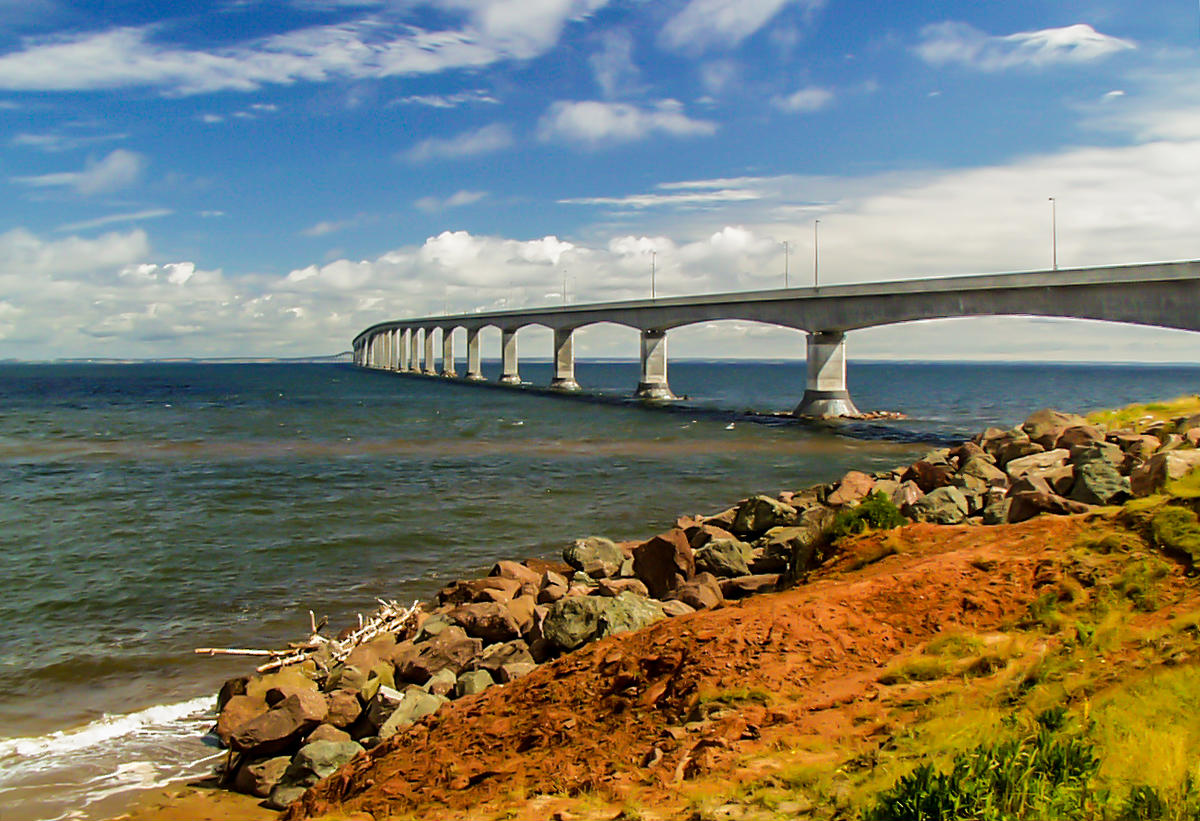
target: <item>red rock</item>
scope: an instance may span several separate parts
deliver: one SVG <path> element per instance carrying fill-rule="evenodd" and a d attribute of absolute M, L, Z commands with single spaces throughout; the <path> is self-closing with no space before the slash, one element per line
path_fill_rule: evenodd
<path fill-rule="evenodd" d="M 468 637 L 461 627 L 449 627 L 427 641 L 415 645 L 416 653 L 409 658 L 405 658 L 403 665 L 397 665 L 397 675 L 408 681 L 423 685 L 435 671 L 449 667 L 456 675 L 462 672 L 466 667 L 482 650 L 481 639 Z"/>
<path fill-rule="evenodd" d="M 520 624 L 505 604 L 494 602 L 476 602 L 458 606 L 447 614 L 447 618 L 462 628 L 468 636 L 479 638 L 486 644 L 511 640 L 521 636 Z"/>
<path fill-rule="evenodd" d="M 519 630 L 522 635 L 526 633 L 533 627 L 534 613 L 538 601 L 534 595 L 526 594 L 517 597 L 506 603 L 506 608 L 516 622 Z"/>
<path fill-rule="evenodd" d="M 919 460 L 911 465 L 905 472 L 902 477 L 904 481 L 914 481 L 923 493 L 928 493 L 939 487 L 953 485 L 955 472 L 952 466 L 947 463 L 933 463 L 923 460 Z"/>
<path fill-rule="evenodd" d="M 508 560 L 502 560 L 493 565 L 488 577 L 497 577 L 515 580 L 521 584 L 532 584 L 536 587 L 540 584 L 541 574 L 524 565 Z"/>
<path fill-rule="evenodd" d="M 870 492 L 875 484 L 875 479 L 868 474 L 858 471 L 849 471 L 844 475 L 835 491 L 828 496 L 826 501 L 829 506 L 844 506 L 859 502 Z"/>
<path fill-rule="evenodd" d="M 1011 502 L 1008 511 L 1008 523 L 1021 522 L 1043 513 L 1050 513 L 1056 515 L 1067 515 L 1087 512 L 1091 506 L 1052 493 L 1035 490 L 1026 490 L 1009 494 Z"/>
<path fill-rule="evenodd" d="M 263 699 L 242 694 L 230 697 L 220 712 L 216 727 L 216 734 L 227 747 L 234 731 L 241 725 L 266 712 L 268 707 Z"/>
<path fill-rule="evenodd" d="M 680 583 L 672 593 L 671 598 L 681 601 L 698 610 L 712 609 L 724 603 L 724 598 L 720 582 L 716 577 L 709 573 L 703 571 L 691 579 Z"/>
<path fill-rule="evenodd" d="M 230 746 L 235 750 L 253 756 L 264 756 L 286 750 L 310 732 L 325 719 L 328 713 L 328 705 L 323 695 L 315 692 L 302 691 L 290 695 L 271 709 L 236 728 L 230 737 Z"/>
<path fill-rule="evenodd" d="M 621 578 L 619 579 L 603 579 L 598 582 L 596 593 L 602 596 L 614 598 L 622 592 L 631 592 L 643 596 L 649 596 L 648 588 L 641 580 L 634 578 Z"/>
<path fill-rule="evenodd" d="M 769 592 L 773 592 L 776 588 L 781 575 L 776 573 L 745 576 L 722 580 L 720 586 L 722 594 L 726 599 L 740 599 L 749 596 Z"/>
<path fill-rule="evenodd" d="M 329 707 L 325 721 L 336 728 L 342 729 L 350 726 L 358 719 L 362 712 L 362 705 L 357 696 L 354 692 L 345 690 L 336 690 L 328 696 Z"/>
<path fill-rule="evenodd" d="M 681 529 L 674 529 L 652 538 L 635 549 L 633 555 L 634 573 L 646 586 L 652 596 L 662 599 L 681 582 L 691 578 L 695 572 L 694 553 L 687 540 L 686 534 Z"/>
<path fill-rule="evenodd" d="M 1078 447 L 1104 442 L 1106 437 L 1105 431 L 1097 426 L 1089 425 L 1078 425 L 1066 429 L 1060 435 L 1054 446 L 1055 448 L 1073 450 Z"/>
<path fill-rule="evenodd" d="M 1147 461 L 1133 470 L 1130 474 L 1131 488 L 1134 496 L 1146 496 L 1158 491 L 1170 480 L 1180 478 L 1200 466 L 1200 451 L 1192 450 L 1173 450 L 1154 455 Z"/>
<path fill-rule="evenodd" d="M 497 601 L 497 594 L 488 591 L 499 591 L 500 600 L 507 600 L 518 594 L 522 584 L 516 580 L 495 576 L 490 576 L 485 578 L 458 581 L 442 589 L 438 594 L 438 603 L 455 605 L 483 601 Z"/>

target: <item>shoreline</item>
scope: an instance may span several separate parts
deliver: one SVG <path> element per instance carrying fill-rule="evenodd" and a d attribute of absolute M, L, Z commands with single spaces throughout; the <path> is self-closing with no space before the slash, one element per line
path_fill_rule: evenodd
<path fill-rule="evenodd" d="M 508 671 L 503 664 L 493 666 L 484 688 L 528 675 L 540 665 L 608 633 L 602 629 L 582 639 L 564 635 L 555 627 L 553 609 L 563 602 L 607 598 L 613 602 L 632 592 L 675 611 L 670 616 L 719 607 L 722 603 L 789 586 L 778 582 L 784 578 L 800 579 L 822 562 L 821 545 L 838 514 L 864 510 L 877 493 L 908 519 L 940 524 L 995 524 L 1020 522 L 1042 513 L 1077 514 L 1130 496 L 1140 481 L 1142 489 L 1163 483 L 1162 464 L 1180 456 L 1177 451 L 1199 455 L 1194 449 L 1200 438 L 1200 418 L 1181 418 L 1156 430 L 1160 434 L 1173 424 L 1194 432 L 1189 440 L 1171 430 L 1152 449 L 1146 435 L 1133 430 L 1099 430 L 1081 417 L 1047 411 L 1032 415 L 1021 428 L 1005 431 L 991 428 L 956 448 L 935 451 L 905 468 L 872 476 L 851 470 L 840 481 L 770 497 L 756 496 L 714 516 L 682 517 L 674 530 L 641 543 L 606 544 L 595 538 L 578 541 L 564 553 L 574 573 L 570 580 L 541 561 L 537 568 L 501 560 L 488 578 L 460 581 L 443 589 L 436 603 L 424 603 L 419 621 L 393 636 L 388 647 L 358 656 L 361 662 L 419 655 L 417 646 L 455 629 L 477 640 L 476 655 L 489 646 L 478 634 L 525 643 L 524 652 L 532 649 L 527 632 L 499 629 L 485 624 L 491 616 L 497 618 L 537 580 L 535 606 L 548 606 L 535 640 L 559 645 L 543 659 L 520 660 Z M 425 678 L 424 686 L 411 680 L 404 691 L 399 690 L 403 660 L 381 678 L 396 678 L 395 688 L 378 681 L 369 699 L 359 698 L 365 715 L 383 692 L 392 700 L 365 731 L 358 714 L 329 729 L 322 743 L 352 744 L 345 761 L 363 749 L 351 740 L 352 733 L 374 747 L 381 739 L 366 737 L 369 732 L 380 732 L 396 710 L 425 696 L 408 697 L 419 691 L 442 700 L 416 709 L 391 729 L 391 735 L 450 700 L 445 697 L 474 672 L 441 676 L 440 691 L 428 687 L 439 671 L 422 667 L 416 678 Z M 656 578 L 650 564 L 677 563 L 683 552 L 712 554 L 717 542 L 756 535 L 760 538 L 781 528 L 793 531 L 775 557 L 777 573 L 715 575 L 692 568 L 677 576 L 674 585 Z M 263 746 L 248 733 L 247 738 L 233 743 L 244 751 L 239 770 L 255 758 L 255 749 L 278 748 L 276 741 Z M 1110 480 L 1116 475 L 1120 486 L 1086 503 L 1070 497 L 1106 492 L 1088 478 L 1095 472 Z M 302 783 L 273 799 L 278 807 L 305 793 Z M 315 728 L 332 726 L 312 717 L 308 729 L 288 731 L 301 740 Z M 672 595 L 658 599 L 648 597 L 650 583 Z M 479 671 L 483 656 L 477 656 L 459 666 Z M 804 521 L 792 503 L 806 511 L 824 510 Z M 280 693 L 291 692 L 290 701 L 299 694 L 294 681 Z M 761 562 L 770 559 L 764 550 L 752 559 Z M 634 572 L 637 559 L 644 559 L 642 573 Z M 329 692 L 333 689 L 322 685 L 315 692 Z M 234 695 L 225 699 L 226 714 Z M 469 687 L 460 696 L 479 692 Z M 609 551 L 610 546 L 622 551 L 619 556 Z M 548 587 L 564 588 L 546 595 Z M 251 709 L 246 715 L 266 715 Z M 665 617 L 663 612 L 646 624 Z M 278 710 L 267 703 L 261 709 Z M 407 644 L 404 653 L 394 649 Z M 250 682 L 241 682 L 243 693 Z M 788 553 L 779 567 L 781 553 Z M 235 728 L 226 727 L 232 738 Z"/>

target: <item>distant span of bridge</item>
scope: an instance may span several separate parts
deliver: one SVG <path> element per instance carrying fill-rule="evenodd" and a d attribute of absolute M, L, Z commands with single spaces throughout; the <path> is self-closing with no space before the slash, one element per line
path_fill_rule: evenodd
<path fill-rule="evenodd" d="M 520 385 L 517 333 L 523 327 L 539 325 L 553 330 L 554 375 L 549 387 L 561 391 L 580 391 L 574 372 L 574 331 L 593 324 L 610 323 L 637 329 L 641 332 L 640 379 L 634 395 L 649 400 L 674 400 L 668 383 L 667 332 L 686 325 L 723 320 L 754 321 L 807 332 L 807 380 L 795 414 L 826 417 L 858 414 L 846 385 L 846 333 L 858 329 L 920 320 L 997 315 L 1073 318 L 1200 331 L 1200 261 L 1184 261 L 795 288 L 572 305 L 388 320 L 363 329 L 353 340 L 354 363 L 363 367 L 470 381 L 482 381 L 479 331 L 493 326 L 501 332 L 502 384 Z M 456 373 L 453 332 L 460 327 L 467 331 L 467 371 L 462 378 Z M 434 333 L 441 331 L 441 361 L 435 362 Z"/>

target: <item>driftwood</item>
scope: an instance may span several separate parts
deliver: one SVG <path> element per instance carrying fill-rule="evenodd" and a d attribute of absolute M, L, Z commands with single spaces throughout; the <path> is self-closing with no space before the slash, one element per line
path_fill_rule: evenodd
<path fill-rule="evenodd" d="M 265 656 L 272 659 L 256 668 L 256 673 L 265 673 L 310 659 L 321 650 L 327 649 L 329 659 L 335 664 L 342 661 L 358 646 L 367 642 L 384 633 L 401 632 L 407 629 L 414 620 L 420 603 L 415 602 L 406 610 L 398 602 L 376 599 L 382 606 L 368 617 L 358 614 L 358 626 L 347 634 L 332 639 L 322 635 L 320 631 L 328 624 L 328 618 L 324 617 L 318 622 L 313 611 L 309 611 L 311 633 L 305 641 L 290 643 L 287 650 L 273 650 L 230 648 L 195 648 L 194 653 L 209 656 L 220 655 Z M 323 667 L 320 659 L 314 659 Z"/>

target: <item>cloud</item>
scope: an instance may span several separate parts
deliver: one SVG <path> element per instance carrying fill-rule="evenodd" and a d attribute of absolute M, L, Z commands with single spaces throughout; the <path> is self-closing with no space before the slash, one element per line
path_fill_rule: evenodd
<path fill-rule="evenodd" d="M 827 107 L 834 99 L 833 93 L 827 89 L 814 86 L 809 86 L 798 90 L 787 96 L 773 98 L 772 103 L 776 108 L 789 113 L 811 113 Z"/>
<path fill-rule="evenodd" d="M 606 144 L 633 142 L 657 133 L 680 137 L 707 136 L 716 133 L 717 125 L 710 121 L 691 119 L 684 113 L 682 104 L 674 100 L 662 100 L 650 109 L 640 108 L 632 104 L 591 101 L 560 101 L 553 103 L 538 123 L 538 137 L 544 141 L 560 141 L 578 144 L 588 148 L 597 148 Z"/>
<path fill-rule="evenodd" d="M 129 135 L 124 133 L 87 136 L 72 136 L 54 133 L 44 134 L 20 133 L 11 139 L 10 144 L 16 147 L 30 148 L 48 153 L 56 153 L 73 150 L 90 145 L 101 143 L 117 141 L 126 139 Z"/>
<path fill-rule="evenodd" d="M 340 231 L 347 227 L 351 226 L 354 222 L 350 220 L 343 220 L 341 221 L 321 221 L 300 231 L 300 234 L 307 237 L 319 237 Z"/>
<path fill-rule="evenodd" d="M 491 124 L 478 129 L 466 131 L 448 138 L 429 138 L 420 142 L 402 155 L 408 161 L 418 163 L 440 159 L 456 159 L 497 152 L 510 147 L 514 142 L 512 134 L 507 126 L 500 124 Z"/>
<path fill-rule="evenodd" d="M 443 199 L 431 196 L 418 199 L 414 203 L 415 207 L 428 213 L 435 213 L 449 209 L 474 204 L 482 200 L 488 196 L 487 192 L 481 191 L 461 190 Z"/>
<path fill-rule="evenodd" d="M 122 149 L 116 149 L 99 161 L 89 160 L 81 172 L 61 172 L 35 176 L 13 177 L 14 181 L 37 188 L 58 187 L 72 188 L 80 194 L 89 195 L 111 192 L 134 184 L 140 177 L 145 165 L 145 158 L 140 154 Z"/>
<path fill-rule="evenodd" d="M 394 100 L 392 105 L 420 105 L 434 108 L 447 109 L 455 108 L 469 104 L 499 104 L 500 100 L 484 90 L 479 89 L 446 95 L 411 95 Z"/>
<path fill-rule="evenodd" d="M 931 65 L 938 66 L 954 63 L 989 72 L 1017 68 L 1043 68 L 1051 65 L 1088 63 L 1137 47 L 1133 42 L 1102 34 L 1085 24 L 998 36 L 991 36 L 965 23 L 949 21 L 927 26 L 921 32 L 921 41 L 915 49 L 919 57 Z"/>
<path fill-rule="evenodd" d="M 84 230 L 127 222 L 132 222 L 155 219 L 171 215 L 175 212 L 169 209 L 149 209 L 136 212 L 115 214 L 93 219 L 62 225 L 57 230 L 63 232 Z"/>
<path fill-rule="evenodd" d="M 603 96 L 610 99 L 635 90 L 639 79 L 639 72 L 633 58 L 633 38 L 628 30 L 616 29 L 604 32 L 600 37 L 601 49 L 590 56 L 589 61 L 595 80 Z"/>
<path fill-rule="evenodd" d="M 800 6 L 810 14 L 824 5 L 824 0 L 690 0 L 684 8 L 667 22 L 660 34 L 660 44 L 671 50 L 695 53 L 714 48 L 728 48 L 736 46 L 763 27 L 786 6 L 793 4 Z"/>
<path fill-rule="evenodd" d="M 154 26 L 112 28 L 107 30 L 24 38 L 20 49 L 0 57 L 0 89 L 31 91 L 89 90 L 128 87 L 158 87 L 171 94 L 198 94 L 225 90 L 248 91 L 272 85 L 434 74 L 451 70 L 481 68 L 506 60 L 532 59 L 553 46 L 566 23 L 583 17 L 606 4 L 607 0 L 428 0 L 427 4 L 465 17 L 463 27 L 435 31 L 413 27 L 405 17 L 412 5 L 405 3 L 379 9 L 338 24 L 302 28 L 220 49 L 198 50 L 156 40 Z"/>

